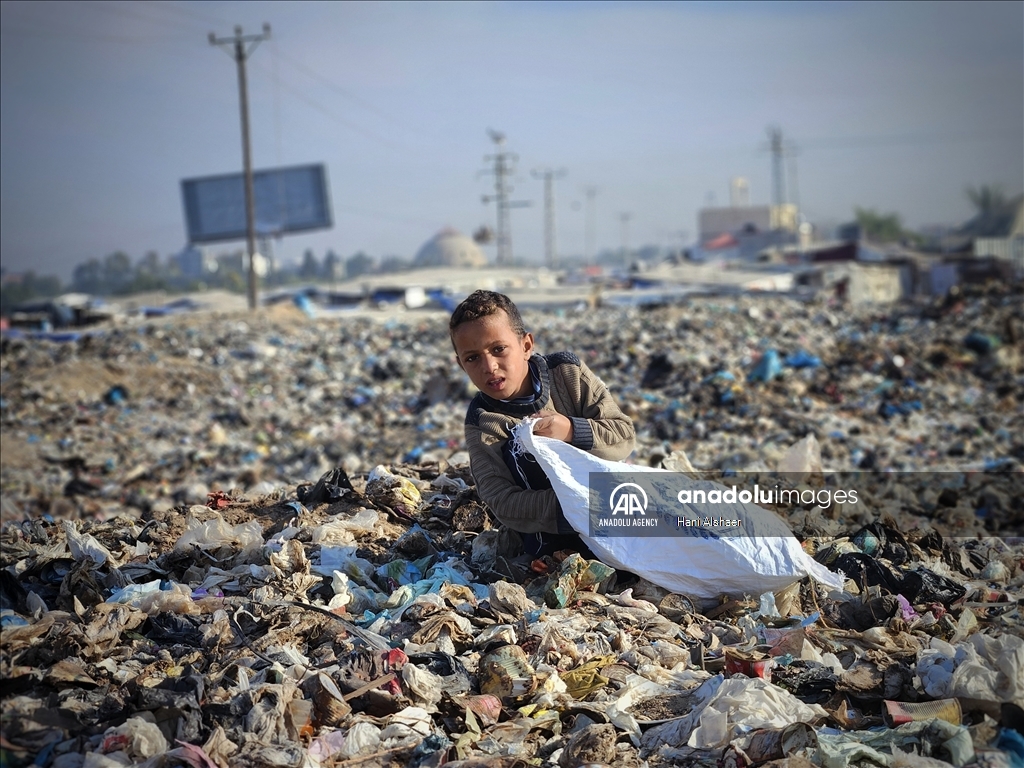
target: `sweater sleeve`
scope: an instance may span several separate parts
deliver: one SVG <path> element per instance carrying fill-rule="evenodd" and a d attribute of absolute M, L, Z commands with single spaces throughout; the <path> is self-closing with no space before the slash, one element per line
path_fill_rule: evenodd
<path fill-rule="evenodd" d="M 635 429 L 631 419 L 623 413 L 603 382 L 581 361 L 580 366 L 581 418 L 573 419 L 574 433 L 573 443 L 577 445 L 577 436 L 581 442 L 589 438 L 591 445 L 578 444 L 577 446 L 603 459 L 615 461 L 623 460 L 631 454 L 635 447 Z M 577 433 L 577 424 L 581 420 L 586 424 L 582 434 Z"/>
<path fill-rule="evenodd" d="M 513 481 L 497 446 L 484 444 L 482 429 L 474 425 L 466 424 L 466 443 L 470 458 L 471 471 L 475 480 L 477 493 L 499 521 L 510 528 L 523 533 L 557 533 L 559 504 L 553 489 L 530 490 L 521 488 Z"/>

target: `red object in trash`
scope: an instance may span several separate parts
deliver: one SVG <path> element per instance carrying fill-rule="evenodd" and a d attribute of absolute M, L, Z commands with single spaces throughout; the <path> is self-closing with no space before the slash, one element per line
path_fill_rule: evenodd
<path fill-rule="evenodd" d="M 742 674 L 752 678 L 757 677 L 771 681 L 771 671 L 777 662 L 772 658 L 760 658 L 761 654 L 755 655 L 736 651 L 725 648 L 725 671 L 727 675 Z"/>
<path fill-rule="evenodd" d="M 221 509 L 228 506 L 231 502 L 231 497 L 226 493 L 222 491 L 213 491 L 208 494 L 208 498 L 206 506 L 212 509 Z"/>

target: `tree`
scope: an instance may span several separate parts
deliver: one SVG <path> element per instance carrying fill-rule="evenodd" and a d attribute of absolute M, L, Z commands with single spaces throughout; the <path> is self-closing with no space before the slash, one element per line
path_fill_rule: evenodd
<path fill-rule="evenodd" d="M 303 259 L 299 273 L 302 278 L 306 280 L 314 280 L 319 276 L 320 270 L 320 266 L 316 258 L 312 249 L 307 249 L 304 253 Z"/>
<path fill-rule="evenodd" d="M 38 298 L 48 298 L 60 294 L 62 290 L 60 279 L 53 275 L 39 276 L 33 271 L 27 271 L 18 280 L 16 276 L 6 276 L 5 282 L 0 290 L 0 305 L 5 309 L 12 305 Z"/>
<path fill-rule="evenodd" d="M 864 209 L 857 207 L 855 211 L 856 220 L 865 238 L 878 242 L 896 242 L 904 239 L 905 233 L 902 227 L 901 217 L 897 213 L 881 214 L 872 209 Z"/>
<path fill-rule="evenodd" d="M 970 202 L 974 205 L 982 219 L 987 219 L 1006 205 L 1006 198 L 1002 188 L 997 185 L 983 185 L 977 188 L 973 187 L 967 187 L 964 192 Z"/>
<path fill-rule="evenodd" d="M 337 280 L 343 276 L 344 267 L 344 263 L 340 256 L 331 249 L 329 249 L 326 254 L 324 259 L 323 268 L 324 274 L 327 279 L 331 281 Z"/>
<path fill-rule="evenodd" d="M 361 251 L 349 257 L 346 261 L 346 277 L 350 278 L 354 278 L 372 271 L 374 264 L 374 259 Z"/>
<path fill-rule="evenodd" d="M 130 256 L 121 251 L 117 251 L 107 256 L 104 260 L 102 270 L 102 281 L 106 290 L 117 293 L 123 291 L 130 283 L 132 279 L 132 268 Z"/>
<path fill-rule="evenodd" d="M 102 292 L 103 282 L 102 266 L 98 259 L 94 258 L 77 265 L 73 271 L 72 286 L 75 291 L 83 293 L 94 294 Z"/>
<path fill-rule="evenodd" d="M 380 271 L 385 273 L 398 272 L 408 269 L 410 267 L 410 263 L 406 258 L 395 255 L 383 257 L 381 264 Z"/>
<path fill-rule="evenodd" d="M 156 276 L 160 275 L 162 271 L 161 267 L 159 254 L 152 250 L 147 252 L 143 258 L 139 260 L 136 266 L 136 274 L 147 274 L 152 276 Z"/>

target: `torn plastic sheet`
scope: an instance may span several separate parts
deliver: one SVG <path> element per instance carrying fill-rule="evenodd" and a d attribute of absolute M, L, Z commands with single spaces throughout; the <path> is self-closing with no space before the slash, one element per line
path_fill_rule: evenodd
<path fill-rule="evenodd" d="M 930 646 L 918 655 L 916 670 L 926 694 L 937 699 L 955 697 L 977 701 L 1008 702 L 1024 707 L 1024 639 L 1013 635 L 993 637 L 978 633 L 972 636 L 965 642 L 955 646 L 933 637 Z"/>
<path fill-rule="evenodd" d="M 657 726 L 644 733 L 640 745 L 649 753 L 655 753 L 662 744 L 672 747 L 686 746 L 703 749 L 723 747 L 739 734 L 762 728 L 781 728 L 796 722 L 812 723 L 828 715 L 819 705 L 807 705 L 788 692 L 762 679 L 739 676 L 724 680 L 718 676 L 703 684 L 693 696 L 692 709 L 688 715 Z"/>
<path fill-rule="evenodd" d="M 257 520 L 253 520 L 233 526 L 226 522 L 218 512 L 213 518 L 205 522 L 200 522 L 190 511 L 185 531 L 175 545 L 175 551 L 187 551 L 192 545 L 204 550 L 216 550 L 224 547 L 246 553 L 261 548 L 264 543 L 262 528 Z M 199 508 L 204 512 L 209 510 Z"/>
<path fill-rule="evenodd" d="M 976 754 L 969 730 L 963 726 L 957 726 L 940 719 L 908 723 L 895 728 L 864 731 L 839 731 L 829 728 L 818 730 L 820 764 L 825 768 L 848 768 L 852 765 L 861 765 L 864 761 L 894 768 L 899 764 L 900 753 L 910 753 L 940 759 L 959 768 L 972 762 Z"/>
<path fill-rule="evenodd" d="M 65 533 L 68 546 L 73 558 L 77 561 L 88 559 L 100 566 L 112 561 L 112 556 L 109 550 L 105 547 L 92 535 L 79 533 L 73 521 L 62 521 L 62 526 Z"/>

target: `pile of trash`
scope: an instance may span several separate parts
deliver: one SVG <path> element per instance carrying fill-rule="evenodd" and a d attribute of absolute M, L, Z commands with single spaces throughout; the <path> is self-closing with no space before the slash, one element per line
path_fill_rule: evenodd
<path fill-rule="evenodd" d="M 1024 766 L 1024 513 L 1019 302 L 999 291 L 898 316 L 832 315 L 825 308 L 752 298 L 695 302 L 689 308 L 528 317 L 544 349 L 575 348 L 611 388 L 638 425 L 638 462 L 690 474 L 783 471 L 815 498 L 806 504 L 776 506 L 806 555 L 837 576 L 841 590 L 806 578 L 774 593 L 684 594 L 569 551 L 531 559 L 516 533 L 499 526 L 477 496 L 461 441 L 466 379 L 453 363 L 443 320 L 347 321 L 342 339 L 336 326 L 281 311 L 258 319 L 216 318 L 112 329 L 65 344 L 7 340 L 2 349 L 0 588 L 0 765 L 105 768 L 109 766 L 473 766 L 757 766 L 769 763 L 824 766 Z M 858 505 L 819 500 L 841 471 L 857 471 Z"/>
<path fill-rule="evenodd" d="M 0 464 L 4 518 L 44 515 L 101 517 L 130 507 L 140 512 L 202 502 L 211 490 L 237 488 L 256 495 L 319 476 L 341 463 L 352 473 L 367 472 L 378 463 L 465 462 L 463 424 L 471 387 L 454 360 L 444 314 L 310 320 L 292 305 L 278 305 L 258 315 L 198 313 L 101 328 L 62 343 L 23 337 L 0 341 L 0 416 L 4 449 Z M 827 469 L 879 471 L 974 470 L 1024 464 L 1024 354 L 1024 315 L 1019 292 L 1009 288 L 966 297 L 952 306 L 838 311 L 824 305 L 756 296 L 693 300 L 682 308 L 589 310 L 578 313 L 528 313 L 526 319 L 542 352 L 572 349 L 601 377 L 638 428 L 636 462 L 656 466 L 674 450 L 684 450 L 695 467 L 729 470 L 774 469 L 791 444 L 813 433 Z"/>
<path fill-rule="evenodd" d="M 513 531 L 494 527 L 464 465 L 376 467 L 364 480 L 336 469 L 315 482 L 257 500 L 218 491 L 203 505 L 101 521 L 5 522 L 0 563 L 3 639 L 0 655 L 4 765 L 93 766 L 559 765 L 656 766 L 686 764 L 747 766 L 798 754 L 817 765 L 1019 765 L 1024 756 L 1024 543 L 995 539 L 947 542 L 938 532 L 902 532 L 878 522 L 839 537 L 804 540 L 820 561 L 849 577 L 843 590 L 828 590 L 806 580 L 780 592 L 709 601 L 674 593 L 572 552 L 531 560 Z"/>

